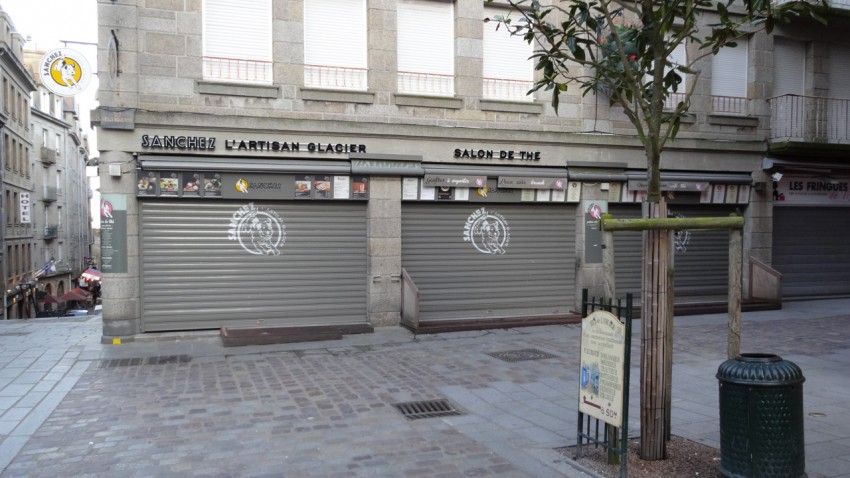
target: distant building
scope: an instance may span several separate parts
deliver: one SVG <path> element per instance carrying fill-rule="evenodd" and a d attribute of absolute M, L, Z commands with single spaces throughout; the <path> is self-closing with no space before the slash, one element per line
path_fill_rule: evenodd
<path fill-rule="evenodd" d="M 35 276 L 39 293 L 49 294 L 58 297 L 75 287 L 81 272 L 86 269 L 92 241 L 88 185 L 85 170 L 89 157 L 87 141 L 82 132 L 78 110 L 73 97 L 63 97 L 49 91 L 42 83 L 37 72 L 39 63 L 46 53 L 42 51 L 25 51 L 25 62 L 37 83 L 37 90 L 32 94 L 32 128 L 34 150 L 32 174 L 36 185 L 33 194 L 33 215 L 36 225 L 35 234 L 36 244 L 34 260 Z"/>
<path fill-rule="evenodd" d="M 644 151 L 629 120 L 603 97 L 568 91 L 555 114 L 547 91 L 528 92 L 537 73 L 528 59 L 533 47 L 481 20 L 506 11 L 480 1 L 253 0 L 162 3 L 139 2 L 99 3 L 99 108 L 92 120 L 98 126 L 103 200 L 104 340 L 147 332 L 265 326 L 315 326 L 344 332 L 402 323 L 414 328 L 532 324 L 566 320 L 577 311 L 582 288 L 601 296 L 604 273 L 594 214 L 639 217 L 646 186 Z M 664 151 L 662 178 L 672 214 L 685 217 L 744 214 L 745 294 L 748 300 L 850 294 L 850 211 L 846 82 L 850 53 L 841 21 L 827 27 L 800 22 L 776 27 L 776 37 L 755 33 L 701 61 L 691 109 L 675 141 Z M 724 307 L 728 281 L 728 233 L 684 230 L 677 235 L 675 294 L 678 307 Z M 615 243 L 617 292 L 639 292 L 641 236 L 619 235 Z M 695 44 L 674 53 L 679 59 L 701 54 Z"/>
<path fill-rule="evenodd" d="M 2 79 L 2 131 L 0 135 L 2 142 L 2 216 L 6 219 L 2 237 L 4 297 L 4 319 L 34 317 L 44 309 L 43 294 L 59 296 L 75 287 L 79 276 L 86 266 L 84 259 L 90 255 L 91 235 L 85 167 L 88 156 L 88 145 L 82 134 L 73 98 L 64 98 L 49 92 L 39 80 L 38 63 L 45 52 L 24 51 L 24 41 L 6 12 L 0 10 L 0 26 L 2 33 L 0 64 Z"/>

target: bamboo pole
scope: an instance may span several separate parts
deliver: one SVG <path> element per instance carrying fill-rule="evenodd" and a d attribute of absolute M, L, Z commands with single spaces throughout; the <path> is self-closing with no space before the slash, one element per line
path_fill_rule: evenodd
<path fill-rule="evenodd" d="M 668 230 L 690 230 L 713 229 L 742 229 L 744 224 L 744 219 L 740 216 L 697 218 L 659 218 L 637 219 L 614 219 L 609 215 L 603 215 L 600 222 L 603 230 L 612 232 L 623 231 Z"/>
<path fill-rule="evenodd" d="M 729 258 L 728 319 L 728 324 L 727 357 L 731 359 L 735 358 L 740 352 L 740 336 L 741 314 L 742 288 L 742 258 L 743 254 L 742 233 L 741 229 L 731 229 L 729 243 Z"/>
<path fill-rule="evenodd" d="M 667 458 L 666 448 L 665 409 L 668 391 L 666 368 L 667 357 L 672 351 L 668 349 L 666 338 L 670 318 L 668 314 L 668 261 L 670 245 L 668 241 L 669 233 L 658 228 L 650 228 L 644 232 L 644 260 L 642 270 L 643 280 L 641 356 L 641 422 L 642 436 L 640 457 L 646 460 L 658 460 Z M 643 217 L 651 217 L 645 221 L 656 221 L 667 216 L 666 203 L 662 200 L 658 203 L 644 202 L 645 212 Z"/>
<path fill-rule="evenodd" d="M 604 287 L 605 297 L 616 301 L 616 283 L 614 249 L 614 241 L 613 232 L 607 230 L 603 232 L 603 249 L 602 253 L 603 263 Z"/>

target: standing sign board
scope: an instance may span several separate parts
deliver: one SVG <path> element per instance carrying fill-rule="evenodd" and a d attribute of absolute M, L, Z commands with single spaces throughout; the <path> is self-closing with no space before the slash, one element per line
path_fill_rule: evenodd
<path fill-rule="evenodd" d="M 127 238 L 127 203 L 126 196 L 114 194 L 102 194 L 100 211 L 101 221 L 101 272 L 116 273 L 126 273 L 128 261 Z"/>
<path fill-rule="evenodd" d="M 579 412 L 619 428 L 622 424 L 623 408 L 624 373 L 626 327 L 615 314 L 602 310 L 596 310 L 582 320 L 581 351 L 581 380 L 579 398 Z"/>

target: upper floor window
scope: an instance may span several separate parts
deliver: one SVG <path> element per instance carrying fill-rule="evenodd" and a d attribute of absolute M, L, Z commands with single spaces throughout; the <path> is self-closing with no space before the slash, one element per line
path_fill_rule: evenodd
<path fill-rule="evenodd" d="M 738 114 L 742 115 L 747 114 L 747 85 L 748 63 L 748 42 L 747 38 L 737 39 L 735 47 L 724 46 L 712 59 L 711 78 L 712 112 L 719 113 Z"/>
<path fill-rule="evenodd" d="M 533 47 L 520 36 L 510 35 L 502 25 L 497 31 L 497 23 L 492 21 L 484 24 L 483 43 L 483 98 L 490 99 L 520 101 L 533 101 L 533 96 L 528 94 L 529 90 L 533 87 L 534 65 L 530 58 L 533 53 Z M 492 18 L 497 15 L 508 16 L 508 10 L 489 7 L 485 7 L 484 12 L 485 18 Z"/>
<path fill-rule="evenodd" d="M 673 68 L 676 66 L 687 66 L 686 43 L 683 42 L 676 46 L 667 58 L 672 66 L 665 68 L 665 75 Z M 671 110 L 675 109 L 681 101 L 684 101 L 686 88 L 686 76 L 679 71 L 679 75 L 682 76 L 682 82 L 678 87 L 676 92 L 671 91 L 665 101 L 664 108 Z"/>
<path fill-rule="evenodd" d="M 304 0 L 304 64 L 305 86 L 312 87 L 342 89 L 367 90 L 367 12 L 365 0 Z"/>
<path fill-rule="evenodd" d="M 241 0 L 237 2 L 226 0 L 204 0 L 203 11 L 203 79 L 271 84 L 272 80 L 272 19 L 271 0 Z"/>
<path fill-rule="evenodd" d="M 400 0 L 397 9 L 398 79 L 398 93 L 450 96 L 454 94 L 454 3 L 429 0 Z"/>

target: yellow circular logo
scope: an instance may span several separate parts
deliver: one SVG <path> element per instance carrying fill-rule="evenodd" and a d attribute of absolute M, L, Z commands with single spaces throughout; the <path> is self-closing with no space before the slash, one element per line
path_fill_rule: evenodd
<path fill-rule="evenodd" d="M 244 193 L 242 194 L 247 194 L 249 185 L 247 181 L 243 179 L 240 179 L 236 181 L 235 185 L 235 189 L 239 192 Z"/>
<path fill-rule="evenodd" d="M 65 57 L 54 61 L 53 61 L 50 68 L 50 77 L 58 84 L 64 86 L 73 88 L 78 85 L 82 76 L 82 71 L 77 61 L 69 57 Z"/>

